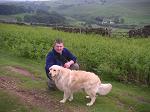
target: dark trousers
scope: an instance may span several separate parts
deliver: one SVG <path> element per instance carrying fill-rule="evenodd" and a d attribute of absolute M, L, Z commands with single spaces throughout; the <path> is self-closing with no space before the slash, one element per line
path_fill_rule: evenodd
<path fill-rule="evenodd" d="M 51 89 L 53 90 L 57 89 L 56 88 L 55 82 L 51 79 L 48 78 L 48 87 L 51 91 Z"/>

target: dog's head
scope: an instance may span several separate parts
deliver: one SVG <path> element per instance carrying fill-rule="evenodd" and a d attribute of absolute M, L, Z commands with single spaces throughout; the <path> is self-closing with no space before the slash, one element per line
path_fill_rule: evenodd
<path fill-rule="evenodd" d="M 58 75 L 59 75 L 61 68 L 61 66 L 55 65 L 54 65 L 50 67 L 49 70 L 49 74 L 51 74 L 52 78 Z"/>

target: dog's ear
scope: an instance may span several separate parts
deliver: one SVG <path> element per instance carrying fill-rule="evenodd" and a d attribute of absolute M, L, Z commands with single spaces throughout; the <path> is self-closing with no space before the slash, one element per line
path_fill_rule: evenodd
<path fill-rule="evenodd" d="M 52 69 L 50 66 L 49 71 Z"/>

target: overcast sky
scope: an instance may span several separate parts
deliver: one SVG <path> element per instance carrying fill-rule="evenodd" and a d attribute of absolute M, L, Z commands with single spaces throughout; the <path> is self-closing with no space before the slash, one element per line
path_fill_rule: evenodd
<path fill-rule="evenodd" d="M 1 1 L 55 1 L 53 0 L 0 0 Z"/>

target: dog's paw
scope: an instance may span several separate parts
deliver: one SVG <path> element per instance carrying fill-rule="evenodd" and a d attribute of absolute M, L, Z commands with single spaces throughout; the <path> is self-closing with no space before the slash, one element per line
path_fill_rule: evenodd
<path fill-rule="evenodd" d="M 73 99 L 73 97 L 71 97 L 67 100 L 72 101 Z"/>
<path fill-rule="evenodd" d="M 91 98 L 89 97 L 91 96 L 86 96 L 87 99 Z"/>
<path fill-rule="evenodd" d="M 67 101 L 63 99 L 63 100 L 60 101 L 60 103 L 65 103 Z"/>
<path fill-rule="evenodd" d="M 73 100 L 73 93 L 69 98 L 68 100 L 71 101 Z"/>
<path fill-rule="evenodd" d="M 94 103 L 88 103 L 85 105 L 90 106 L 94 105 L 92 104 Z"/>

